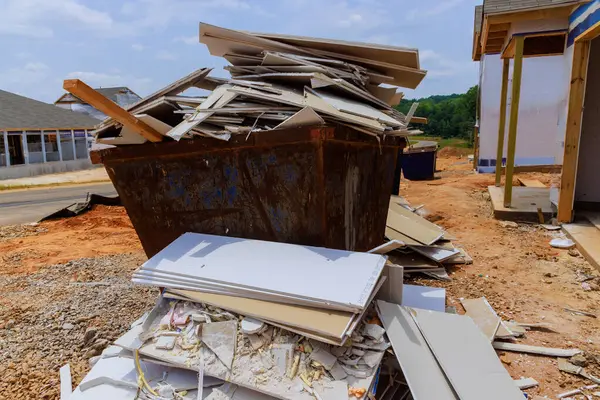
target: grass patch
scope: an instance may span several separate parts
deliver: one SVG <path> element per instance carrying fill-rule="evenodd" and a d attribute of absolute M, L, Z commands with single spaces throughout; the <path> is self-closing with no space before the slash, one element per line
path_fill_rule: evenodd
<path fill-rule="evenodd" d="M 438 142 L 439 147 L 442 148 L 447 147 L 464 148 L 468 149 L 472 148 L 471 143 L 467 140 L 459 138 L 446 138 L 426 136 L 410 136 L 409 139 L 412 142 L 421 141 L 419 140 L 430 141 L 434 141 Z"/>

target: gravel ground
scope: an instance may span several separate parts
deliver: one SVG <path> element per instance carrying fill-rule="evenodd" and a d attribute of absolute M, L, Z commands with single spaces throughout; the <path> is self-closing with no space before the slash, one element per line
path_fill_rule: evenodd
<path fill-rule="evenodd" d="M 138 253 L 75 259 L 66 263 L 46 267 L 33 274 L 16 276 L 0 275 L 0 285 L 3 289 L 0 298 L 0 386 L 0 399 L 59 399 L 59 368 L 66 363 L 71 364 L 73 383 L 78 383 L 89 369 L 88 359 L 97 354 L 128 329 L 130 324 L 154 304 L 157 293 L 156 289 L 135 286 L 130 282 L 131 272 L 144 261 L 143 255 Z"/>

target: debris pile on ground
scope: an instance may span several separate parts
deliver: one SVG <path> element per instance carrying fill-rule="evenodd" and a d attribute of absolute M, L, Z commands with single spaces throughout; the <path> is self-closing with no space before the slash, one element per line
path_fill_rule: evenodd
<path fill-rule="evenodd" d="M 230 72 L 232 79 L 207 77 L 211 69 L 200 69 L 132 105 L 125 110 L 108 101 L 79 80 L 65 80 L 65 89 L 99 109 L 109 116 L 95 131 L 97 143 L 117 145 L 140 144 L 147 141 L 160 142 L 166 137 L 175 140 L 204 136 L 227 141 L 238 134 L 244 139 L 253 132 L 329 124 L 347 125 L 361 132 L 378 138 L 384 135 L 403 136 L 419 132 L 409 130 L 409 124 L 418 102 L 404 115 L 395 109 L 403 96 L 392 85 L 415 89 L 427 73 L 420 69 L 418 51 L 414 49 L 294 36 L 258 34 L 232 30 L 200 23 L 200 42 L 205 44 L 212 55 L 223 57 L 232 64 L 224 68 Z M 180 93 L 193 87 L 212 91 L 206 96 L 187 96 Z"/>
<path fill-rule="evenodd" d="M 373 398 L 380 390 L 383 398 L 478 399 L 485 388 L 493 388 L 493 399 L 515 400 L 524 398 L 519 387 L 531 387 L 531 380 L 514 382 L 496 355 L 491 341 L 480 333 L 476 322 L 468 316 L 445 313 L 445 290 L 402 284 L 402 274 L 396 276 L 382 255 L 202 234 L 186 233 L 142 265 L 134 274 L 133 283 L 164 288 L 155 307 L 133 324 L 131 328 L 98 358 L 95 365 L 72 394 L 72 399 L 112 398 L 127 399 L 137 395 L 148 399 L 221 398 L 260 398 L 342 400 Z"/>
<path fill-rule="evenodd" d="M 423 206 L 413 207 L 400 196 L 392 196 L 389 205 L 385 234 L 385 236 L 391 241 L 373 250 L 379 254 L 388 254 L 389 262 L 403 267 L 404 274 L 422 273 L 435 279 L 444 280 L 450 280 L 445 267 L 461 264 L 471 264 L 473 260 L 464 249 L 454 246 L 452 242 L 453 237 L 441 227 L 420 216 L 418 212 Z"/>

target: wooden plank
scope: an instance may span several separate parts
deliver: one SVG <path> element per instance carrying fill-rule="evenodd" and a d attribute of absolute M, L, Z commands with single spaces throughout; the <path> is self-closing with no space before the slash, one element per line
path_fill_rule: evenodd
<path fill-rule="evenodd" d="M 188 276 L 201 281 L 218 285 L 228 285 L 259 290 L 274 294 L 290 295 L 315 301 L 323 300 L 323 307 L 341 307 L 362 310 L 367 306 L 366 301 L 376 285 L 385 263 L 385 258 L 378 255 L 281 243 L 193 233 L 185 233 L 142 265 L 141 270 L 158 271 L 179 276 Z M 299 279 L 311 276 L 310 284 L 300 286 Z M 332 291 L 332 283 L 337 289 Z"/>
<path fill-rule="evenodd" d="M 566 234 L 570 238 L 576 243 L 577 248 L 591 265 L 595 268 L 600 271 L 600 230 L 591 222 L 584 221 L 570 224 L 563 224 L 562 227 Z"/>
<path fill-rule="evenodd" d="M 486 400 L 522 400 L 523 396 L 502 364 L 493 348 L 475 324 L 471 318 L 462 315 L 443 313 L 426 310 L 413 309 L 411 314 L 419 329 L 455 391 L 461 400 L 481 400 L 483 392 Z"/>
<path fill-rule="evenodd" d="M 428 124 L 428 119 L 424 117 L 415 117 L 414 115 L 411 119 L 411 123 L 414 124 Z"/>
<path fill-rule="evenodd" d="M 600 230 L 600 212 L 587 211 L 583 211 L 583 212 L 579 211 L 578 214 L 586 218 L 590 222 L 598 229 Z"/>
<path fill-rule="evenodd" d="M 136 132 L 151 142 L 158 142 L 162 141 L 163 137 L 159 132 L 134 116 L 124 109 L 78 79 L 64 80 L 63 88 L 88 104 Z"/>
<path fill-rule="evenodd" d="M 496 342 L 498 341 L 492 343 L 494 349 L 499 350 L 533 354 L 549 356 L 554 357 L 571 357 L 582 352 L 581 350 L 577 349 L 564 349 L 543 347 L 526 345 L 522 344 L 502 342 Z"/>
<path fill-rule="evenodd" d="M 571 72 L 570 87 L 564 149 L 563 166 L 562 170 L 558 212 L 557 217 L 558 221 L 564 223 L 572 222 L 573 214 L 573 208 L 577 168 L 583 111 L 583 105 L 587 75 L 589 53 L 590 45 L 590 41 L 581 41 L 574 44 L 573 57 L 573 62 Z"/>
<path fill-rule="evenodd" d="M 501 184 L 502 168 L 501 170 L 503 156 L 504 140 L 506 124 L 505 125 L 506 117 L 508 83 L 510 60 L 506 58 L 503 62 L 502 82 L 501 86 L 500 107 L 499 122 L 497 144 L 496 164 L 495 179 L 495 185 L 499 187 Z"/>
<path fill-rule="evenodd" d="M 511 104 L 509 125 L 507 155 L 505 183 L 504 198 L 504 206 L 510 209 L 512 198 L 512 186 L 513 172 L 515 161 L 516 144 L 519 109 L 520 92 L 523 61 L 524 36 L 518 36 L 514 38 L 516 48 L 515 49 L 514 65 L 513 70 L 512 85 Z"/>
<path fill-rule="evenodd" d="M 547 186 L 538 180 L 536 179 L 530 179 L 518 177 L 517 179 L 518 181 L 522 186 L 529 187 L 546 188 Z"/>
<path fill-rule="evenodd" d="M 391 343 L 398 361 L 415 400 L 447 400 L 458 399 L 440 366 L 416 324 L 410 314 L 412 309 L 378 300 L 377 305 L 378 314 L 386 330 L 387 335 Z"/>

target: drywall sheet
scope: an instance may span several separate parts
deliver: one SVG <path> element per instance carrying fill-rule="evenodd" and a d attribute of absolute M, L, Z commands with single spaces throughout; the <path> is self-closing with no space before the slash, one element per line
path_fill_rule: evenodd
<path fill-rule="evenodd" d="M 494 340 L 497 331 L 500 325 L 501 320 L 489 305 L 486 299 L 482 297 L 483 298 L 471 299 L 462 299 L 461 302 L 466 311 L 466 315 L 473 319 L 473 320 L 487 339 L 491 342 Z"/>
<path fill-rule="evenodd" d="M 411 391 L 414 400 L 457 400 L 460 398 L 455 393 L 411 315 L 415 310 L 395 304 L 388 303 L 383 301 L 377 301 L 377 307 L 379 316 L 384 326 L 397 358 Z"/>
<path fill-rule="evenodd" d="M 600 73 L 600 36 L 591 42 L 584 106 L 577 172 L 575 192 L 575 201 L 600 203 L 600 185 L 598 181 L 598 171 L 600 171 L 600 131 Z"/>
<path fill-rule="evenodd" d="M 293 128 L 303 126 L 319 126 L 325 123 L 323 119 L 310 107 L 305 107 L 289 118 L 278 125 L 274 129 Z"/>
<path fill-rule="evenodd" d="M 454 389 L 461 400 L 478 400 L 482 398 L 482 394 L 488 400 L 523 400 L 523 394 L 515 385 L 512 379 L 502 364 L 493 348 L 472 320 L 466 316 L 436 312 L 427 310 L 412 309 L 412 316 L 419 329 Z"/>
<path fill-rule="evenodd" d="M 433 229 L 419 221 L 414 220 L 403 213 L 398 213 L 397 211 L 389 208 L 386 224 L 388 227 L 409 237 L 417 241 L 421 244 L 430 245 L 437 241 L 443 236 L 443 232 L 438 229 Z"/>
<path fill-rule="evenodd" d="M 353 313 L 277 303 L 245 298 L 183 290 L 170 290 L 170 292 L 183 296 L 195 302 L 203 303 L 218 307 L 246 316 L 272 321 L 291 326 L 302 328 L 330 336 L 342 338 L 355 315 Z"/>
<path fill-rule="evenodd" d="M 400 204 L 397 199 L 391 197 L 390 201 L 389 208 L 390 209 L 403 216 L 410 219 L 415 222 L 419 224 L 427 227 L 433 230 L 444 231 L 441 227 L 431 222 L 412 211 L 409 210 L 405 207 Z"/>
<path fill-rule="evenodd" d="M 445 312 L 445 308 L 446 292 L 444 288 L 440 288 L 414 285 L 404 284 L 402 294 L 402 305 L 407 307 L 423 309 L 436 311 Z"/>
<path fill-rule="evenodd" d="M 384 256 L 314 247 L 193 233 L 186 233 L 172 243 L 141 266 L 144 269 L 190 276 L 209 282 L 230 284 L 282 294 L 289 294 L 314 300 L 321 300 L 326 304 L 337 304 L 355 308 L 361 310 L 366 306 L 366 302 L 381 274 L 385 260 Z"/>
<path fill-rule="evenodd" d="M 410 246 L 411 249 L 419 253 L 432 260 L 437 262 L 441 262 L 446 260 L 460 253 L 460 251 L 456 249 L 449 249 L 441 247 L 435 246 Z"/>
<path fill-rule="evenodd" d="M 384 268 L 383 275 L 386 279 L 383 285 L 376 295 L 377 299 L 396 304 L 402 304 L 403 294 L 403 286 L 404 269 L 402 266 L 391 263 L 388 260 Z"/>
<path fill-rule="evenodd" d="M 147 139 L 143 137 L 129 127 L 123 125 L 118 137 L 99 138 L 95 139 L 97 143 L 114 145 L 137 144 L 145 143 Z M 147 114 L 139 114 L 134 116 L 147 124 L 161 134 L 164 135 L 172 129 L 173 127 Z"/>
<path fill-rule="evenodd" d="M 527 58 L 523 62 L 523 67 L 515 160 L 515 165 L 539 165 L 562 164 L 562 158 L 566 121 L 571 59 L 565 51 L 565 55 Z M 486 55 L 482 57 L 480 138 L 479 168 L 479 172 L 494 172 L 496 163 L 502 69 L 503 62 L 498 55 Z M 506 153 L 511 97 L 511 85 L 509 81 L 506 127 L 503 158 L 506 158 Z M 509 78 L 512 82 L 512 61 Z"/>
<path fill-rule="evenodd" d="M 313 91 L 320 97 L 340 111 L 355 115 L 373 119 L 393 127 L 403 127 L 404 125 L 400 122 L 375 108 L 361 102 L 347 99 L 333 95 L 322 90 L 317 89 Z"/>

